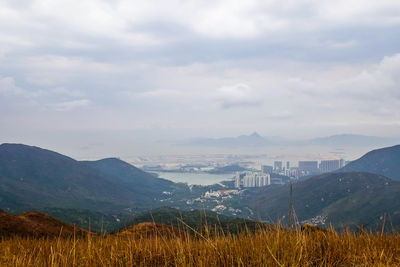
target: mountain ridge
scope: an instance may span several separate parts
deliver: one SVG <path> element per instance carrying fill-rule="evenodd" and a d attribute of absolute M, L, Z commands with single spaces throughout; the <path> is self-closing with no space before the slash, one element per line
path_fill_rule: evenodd
<path fill-rule="evenodd" d="M 388 137 L 373 136 L 354 134 L 339 134 L 302 140 L 280 138 L 278 137 L 261 136 L 256 132 L 248 135 L 240 135 L 235 137 L 208 138 L 204 137 L 194 138 L 181 142 L 180 145 L 208 146 L 211 147 L 224 147 L 267 146 L 313 146 L 348 147 L 371 147 L 372 145 L 376 147 L 391 146 L 400 142 L 400 138 Z"/>
<path fill-rule="evenodd" d="M 336 134 L 338 135 L 333 135 L 325 137 L 320 137 L 311 139 L 305 142 L 310 145 L 334 146 L 357 147 L 368 147 L 372 144 L 379 147 L 391 145 L 395 144 L 400 142 L 400 138 L 399 138 L 372 136 L 353 134 Z"/>
<path fill-rule="evenodd" d="M 265 146 L 271 143 L 267 139 L 255 132 L 249 135 L 242 135 L 235 137 L 210 138 L 197 138 L 191 139 L 183 143 L 183 145 L 208 146 L 221 147 L 232 147 L 255 146 Z"/>
<path fill-rule="evenodd" d="M 387 147 L 373 150 L 367 153 L 360 158 L 356 160 L 351 162 L 342 168 L 335 172 L 356 172 L 361 171 L 373 173 L 385 176 L 396 181 L 400 181 L 400 145 L 394 145 L 396 146 Z"/>
<path fill-rule="evenodd" d="M 161 196 L 163 191 L 168 191 L 173 184 L 169 181 L 157 178 L 136 168 L 129 164 L 115 159 L 93 162 L 80 162 L 56 152 L 36 147 L 19 144 L 1 144 L 0 149 L 0 208 L 9 211 L 17 212 L 28 210 L 54 207 L 61 208 L 77 208 L 107 212 L 119 210 L 129 213 L 152 208 L 161 204 L 153 198 Z M 121 172 L 126 176 L 117 179 L 115 175 L 111 175 L 109 170 L 114 168 L 116 163 L 125 166 Z M 149 180 L 154 186 L 136 185 L 125 180 L 134 177 L 138 180 Z"/>

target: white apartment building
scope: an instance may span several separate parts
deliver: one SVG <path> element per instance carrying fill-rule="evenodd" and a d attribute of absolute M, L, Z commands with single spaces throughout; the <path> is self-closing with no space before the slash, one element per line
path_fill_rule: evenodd
<path fill-rule="evenodd" d="M 236 172 L 235 179 L 235 186 L 236 188 L 240 188 L 242 186 L 246 188 L 251 187 L 259 187 L 266 186 L 271 184 L 271 180 L 270 175 L 269 173 L 249 172 L 246 172 L 242 173 Z"/>

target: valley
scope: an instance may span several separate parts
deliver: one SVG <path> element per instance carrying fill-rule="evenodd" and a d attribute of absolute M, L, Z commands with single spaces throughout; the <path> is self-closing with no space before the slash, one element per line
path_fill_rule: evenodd
<path fill-rule="evenodd" d="M 163 207 L 168 207 L 185 212 L 208 210 L 216 214 L 273 224 L 280 222 L 287 225 L 289 218 L 289 184 L 273 185 L 257 188 L 236 188 L 231 180 L 209 185 L 190 185 L 186 183 L 177 183 L 157 177 L 119 159 L 111 158 L 94 161 L 78 161 L 51 151 L 25 145 L 3 144 L 0 148 L 0 209 L 14 214 L 33 211 L 43 212 L 79 227 L 97 232 L 112 232 L 145 213 Z M 389 224 L 395 229 L 399 229 L 400 223 L 400 183 L 380 174 L 389 174 L 394 180 L 398 165 L 400 145 L 371 152 L 335 172 L 323 174 L 302 180 L 293 181 L 293 206 L 297 224 L 312 224 L 324 227 L 332 226 L 336 229 L 365 227 L 374 230 L 381 228 L 384 222 Z M 371 172 L 361 172 L 364 168 L 355 166 L 372 166 L 370 162 L 377 162 Z"/>

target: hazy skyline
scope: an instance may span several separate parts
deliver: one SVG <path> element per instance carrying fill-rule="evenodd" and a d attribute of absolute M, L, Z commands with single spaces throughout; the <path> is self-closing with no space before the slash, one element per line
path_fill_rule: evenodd
<path fill-rule="evenodd" d="M 205 136 L 210 137 L 235 136 L 256 131 L 265 136 L 279 136 L 287 138 L 307 138 L 344 133 L 399 137 L 400 130 L 400 1 L 132 1 L 0 1 L 0 142 L 18 142 L 66 151 L 72 155 L 80 155 L 79 150 L 88 150 L 87 154 L 100 155 L 107 154 L 114 148 L 112 155 L 128 150 L 135 154 L 145 153 L 147 149 L 156 151 L 157 141 Z"/>

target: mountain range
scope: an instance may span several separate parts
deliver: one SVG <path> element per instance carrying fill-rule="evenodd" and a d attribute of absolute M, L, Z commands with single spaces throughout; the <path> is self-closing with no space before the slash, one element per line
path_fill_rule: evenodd
<path fill-rule="evenodd" d="M 13 213 L 32 211 L 44 211 L 65 221 L 84 227 L 91 224 L 89 217 L 96 219 L 94 225 L 97 231 L 104 226 L 114 229 L 122 225 L 151 221 L 176 225 L 180 218 L 187 218 L 187 224 L 197 228 L 196 222 L 202 221 L 198 214 L 160 207 L 164 206 L 177 207 L 184 209 L 192 209 L 191 203 L 212 188 L 192 187 L 158 178 L 116 158 L 109 158 L 96 161 L 78 161 L 55 152 L 36 147 L 18 144 L 1 144 L 0 149 L 0 209 Z M 332 225 L 337 228 L 348 226 L 355 228 L 360 225 L 377 230 L 386 221 L 393 225 L 395 229 L 400 229 L 400 145 L 371 151 L 338 171 L 317 176 L 293 184 L 293 204 L 296 217 L 300 223 L 311 223 L 321 225 Z M 248 188 L 227 203 L 228 208 L 247 210 L 253 213 L 253 218 L 272 223 L 277 221 L 288 222 L 289 199 L 289 185 L 275 185 L 261 188 Z M 230 218 L 206 212 L 205 214 L 211 224 L 218 223 L 229 229 Z M 199 203 L 212 209 L 217 204 L 211 198 L 208 203 Z M 234 221 L 235 225 L 252 224 L 248 221 Z M 140 214 L 130 219 L 126 219 L 135 214 Z M 142 213 L 153 209 L 153 213 Z"/>
<path fill-rule="evenodd" d="M 241 135 L 237 137 L 212 138 L 197 138 L 186 141 L 181 144 L 184 145 L 201 146 L 212 147 L 238 147 L 249 146 L 247 147 L 264 146 L 271 144 L 267 139 L 259 135 L 259 134 L 255 132 L 249 135 Z"/>
<path fill-rule="evenodd" d="M 193 146 L 220 147 L 228 148 L 243 147 L 276 146 L 317 146 L 340 147 L 369 147 L 373 146 L 378 147 L 389 146 L 400 143 L 400 138 L 381 137 L 351 134 L 341 134 L 304 140 L 289 139 L 285 139 L 274 137 L 264 137 L 255 132 L 249 135 L 241 135 L 237 137 L 209 138 L 196 138 L 184 141 L 180 145 Z"/>
<path fill-rule="evenodd" d="M 400 138 L 370 136 L 351 134 L 340 134 L 338 135 L 334 135 L 326 137 L 316 138 L 304 141 L 303 144 L 306 145 L 326 146 L 337 147 L 369 147 L 373 146 L 378 147 L 389 146 L 400 143 Z"/>

